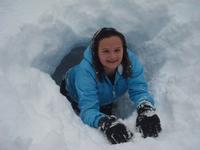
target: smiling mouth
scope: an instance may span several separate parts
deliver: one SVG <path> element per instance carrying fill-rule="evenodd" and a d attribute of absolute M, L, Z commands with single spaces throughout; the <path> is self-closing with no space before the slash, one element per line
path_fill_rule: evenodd
<path fill-rule="evenodd" d="M 118 60 L 112 61 L 109 60 L 106 62 L 110 63 L 114 63 L 118 62 Z"/>

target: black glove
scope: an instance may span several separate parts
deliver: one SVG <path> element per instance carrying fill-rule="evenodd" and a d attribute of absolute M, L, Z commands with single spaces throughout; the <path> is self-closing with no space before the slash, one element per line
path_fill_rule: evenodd
<path fill-rule="evenodd" d="M 138 115 L 136 121 L 136 126 L 139 131 L 140 132 L 141 132 L 143 137 L 145 138 L 149 136 L 150 137 L 157 137 L 159 132 L 162 130 L 161 127 L 160 120 L 157 114 L 155 114 L 155 108 L 148 102 L 144 102 L 138 106 L 137 111 Z"/>
<path fill-rule="evenodd" d="M 127 129 L 125 125 L 119 122 L 116 117 L 112 115 L 113 116 L 110 116 L 102 117 L 99 122 L 99 126 L 102 132 L 103 131 L 107 137 L 107 138 L 112 144 L 116 144 L 126 142 L 132 138 L 133 134 L 132 132 Z"/>

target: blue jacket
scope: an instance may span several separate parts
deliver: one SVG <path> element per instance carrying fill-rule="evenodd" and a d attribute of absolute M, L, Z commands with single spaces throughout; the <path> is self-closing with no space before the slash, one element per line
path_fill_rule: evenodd
<path fill-rule="evenodd" d="M 122 75 L 122 67 L 118 67 L 118 69 L 115 75 L 115 80 L 113 85 L 106 75 L 104 76 L 103 81 L 96 80 L 96 76 L 95 71 L 92 65 L 92 59 L 91 50 L 89 46 L 84 53 L 84 57 L 81 62 L 77 65 L 68 70 L 65 76 L 66 84 L 66 88 L 70 95 L 74 99 L 75 99 L 79 106 L 80 110 L 80 116 L 83 122 L 93 127 L 97 128 L 98 126 L 99 119 L 106 115 L 99 111 L 100 106 L 106 105 L 114 102 L 127 91 L 132 102 L 137 106 L 140 102 L 145 100 L 151 102 L 152 105 L 154 105 L 154 101 L 148 92 L 147 85 L 144 76 L 144 72 L 143 67 L 134 53 L 128 50 L 128 55 L 131 62 L 132 67 L 132 74 L 131 78 L 125 79 Z"/>

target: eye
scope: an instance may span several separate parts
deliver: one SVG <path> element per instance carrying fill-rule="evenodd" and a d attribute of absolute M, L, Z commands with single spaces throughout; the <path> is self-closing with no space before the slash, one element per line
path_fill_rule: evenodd
<path fill-rule="evenodd" d="M 108 49 L 104 49 L 100 52 L 105 53 L 109 53 L 109 50 Z"/>
<path fill-rule="evenodd" d="M 121 51 L 121 50 L 122 49 L 118 48 L 116 49 L 115 50 L 116 54 L 117 53 Z"/>

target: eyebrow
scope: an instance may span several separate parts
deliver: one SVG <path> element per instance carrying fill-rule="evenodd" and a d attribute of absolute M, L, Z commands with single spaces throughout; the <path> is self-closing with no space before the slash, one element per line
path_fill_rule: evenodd
<path fill-rule="evenodd" d="M 100 50 L 110 50 L 107 48 L 103 48 Z M 119 49 L 123 47 L 120 46 L 118 47 L 114 48 L 116 49 Z"/>

